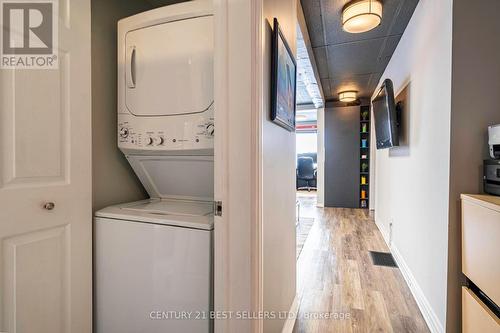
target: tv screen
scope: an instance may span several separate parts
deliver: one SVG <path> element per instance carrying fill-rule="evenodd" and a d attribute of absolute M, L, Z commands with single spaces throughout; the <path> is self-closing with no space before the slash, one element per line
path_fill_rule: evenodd
<path fill-rule="evenodd" d="M 385 79 L 379 91 L 376 96 L 372 101 L 375 126 L 376 142 L 377 149 L 383 149 L 393 147 L 399 145 L 399 140 L 398 127 L 397 114 L 394 96 L 393 85 L 392 81 L 389 79 Z"/>

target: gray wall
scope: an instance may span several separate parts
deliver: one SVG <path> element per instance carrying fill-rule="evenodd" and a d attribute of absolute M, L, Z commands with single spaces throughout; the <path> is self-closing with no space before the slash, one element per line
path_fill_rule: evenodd
<path fill-rule="evenodd" d="M 460 193 L 482 193 L 482 168 L 483 160 L 489 157 L 487 149 L 487 126 L 500 123 L 500 107 L 498 96 L 500 89 L 500 45 L 497 40 L 500 33 L 500 22 L 497 17 L 500 12 L 500 2 L 496 0 L 485 0 L 478 3 L 467 0 L 454 0 L 453 5 L 452 85 L 451 136 L 450 173 L 448 276 L 447 332 L 460 332 L 461 297 L 460 292 L 461 264 Z"/>
<path fill-rule="evenodd" d="M 92 143 L 93 151 L 92 155 L 93 175 L 93 210 L 98 210 L 109 205 L 143 199 L 148 197 L 147 193 L 135 175 L 121 152 L 117 149 L 117 60 L 117 20 L 158 7 L 180 2 L 180 0 L 91 0 L 92 71 Z"/>
<path fill-rule="evenodd" d="M 334 107 L 327 105 L 325 109 L 325 131 L 324 135 L 325 147 L 325 207 L 336 207 L 359 208 L 360 159 L 360 106 L 340 107 Z"/>
<path fill-rule="evenodd" d="M 265 113 L 262 126 L 262 151 L 263 157 L 262 175 L 263 179 L 262 186 L 263 198 L 262 202 L 263 218 L 263 305 L 265 311 L 289 311 L 296 294 L 296 265 L 295 248 L 296 244 L 295 211 L 295 133 L 278 126 L 270 120 L 271 42 L 272 31 L 271 26 L 274 17 L 278 18 L 280 27 L 294 54 L 296 49 L 296 27 L 297 23 L 296 0 L 264 0 L 263 7 L 263 21 L 265 45 L 263 55 L 263 112 Z M 284 319 L 264 320 L 264 332 L 281 332 L 285 321 Z"/>
<path fill-rule="evenodd" d="M 117 20 L 153 8 L 146 1 L 138 0 L 92 0 L 91 4 L 92 54 L 92 142 L 93 151 L 92 155 L 93 175 L 93 209 L 97 210 L 109 205 L 130 201 L 138 200 L 149 197 L 136 177 L 122 153 L 118 150 L 116 137 L 117 129 L 117 54 Z"/>

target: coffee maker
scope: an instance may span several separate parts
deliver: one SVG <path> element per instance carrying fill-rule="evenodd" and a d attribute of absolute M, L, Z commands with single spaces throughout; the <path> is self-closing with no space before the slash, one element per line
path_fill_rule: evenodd
<path fill-rule="evenodd" d="M 495 125 L 488 127 L 488 137 L 489 151 L 491 159 L 484 160 L 484 192 L 494 195 L 500 196 L 500 124 Z"/>

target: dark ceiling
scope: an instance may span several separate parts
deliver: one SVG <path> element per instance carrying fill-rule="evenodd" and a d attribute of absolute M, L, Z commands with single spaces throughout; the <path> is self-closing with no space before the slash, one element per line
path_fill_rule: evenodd
<path fill-rule="evenodd" d="M 341 24 L 341 10 L 349 0 L 301 0 L 313 50 L 315 55 L 324 95 L 327 101 L 338 101 L 338 93 L 343 90 L 357 90 L 360 98 L 369 98 L 376 87 L 416 7 L 418 0 L 383 0 L 383 12 L 381 25 L 369 32 L 357 34 L 351 34 L 344 31 Z"/>

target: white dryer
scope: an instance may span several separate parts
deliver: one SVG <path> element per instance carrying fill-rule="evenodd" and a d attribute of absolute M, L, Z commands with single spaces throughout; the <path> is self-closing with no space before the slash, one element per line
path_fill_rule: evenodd
<path fill-rule="evenodd" d="M 151 154 L 156 155 L 174 154 L 193 155 L 213 155 L 214 118 L 213 105 L 213 60 L 214 52 L 213 29 L 213 14 L 211 2 L 199 0 L 163 7 L 120 20 L 118 24 L 118 146 L 127 156 Z"/>
<path fill-rule="evenodd" d="M 95 325 L 97 333 L 211 332 L 212 323 L 209 318 L 212 307 L 212 247 L 214 180 L 213 145 L 214 129 L 213 106 L 213 18 L 211 1 L 200 0 L 163 7 L 120 20 L 118 26 L 118 145 L 152 199 L 105 208 L 95 214 Z"/>

